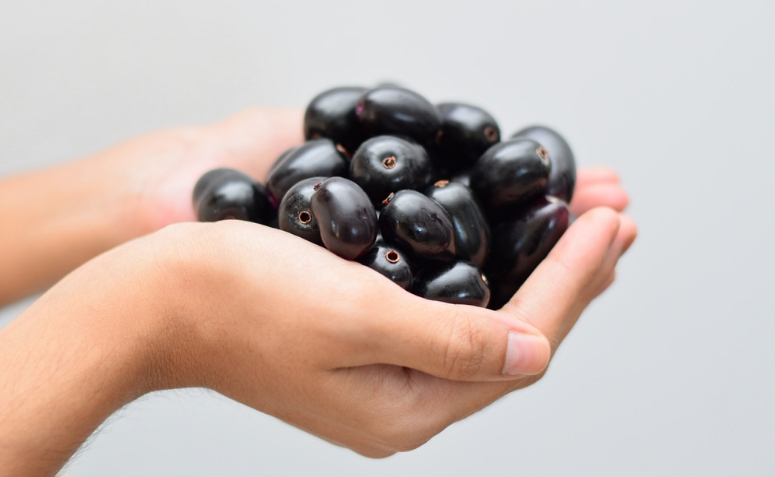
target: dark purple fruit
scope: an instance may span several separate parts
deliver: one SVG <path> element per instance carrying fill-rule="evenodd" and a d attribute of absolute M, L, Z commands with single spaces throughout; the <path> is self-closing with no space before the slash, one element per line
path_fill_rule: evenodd
<path fill-rule="evenodd" d="M 273 218 L 275 214 L 264 187 L 248 175 L 233 169 L 221 168 L 209 172 L 202 176 L 194 187 L 193 198 L 194 206 L 199 222 L 211 222 L 229 219 L 244 220 L 267 225 Z"/>
<path fill-rule="evenodd" d="M 395 244 L 412 254 L 414 258 L 422 260 L 442 260 L 447 261 L 454 260 L 456 252 L 454 234 L 454 225 L 452 219 L 443 207 L 431 199 L 416 191 L 408 190 L 402 190 L 388 197 L 380 214 L 380 229 L 385 241 Z"/>
<path fill-rule="evenodd" d="M 471 170 L 470 175 L 471 188 L 488 211 L 509 208 L 529 202 L 532 198 L 544 194 L 546 185 L 551 169 L 551 162 L 547 151 L 538 143 L 528 138 L 519 138 L 500 143 L 488 149 Z"/>
<path fill-rule="evenodd" d="M 566 202 L 548 196 L 534 199 L 530 204 L 514 212 L 492 228 L 492 246 L 490 259 L 484 270 L 490 280 L 493 293 L 491 307 L 499 308 L 509 301 L 538 265 L 543 261 L 566 230 L 569 224 L 569 211 Z"/>
<path fill-rule="evenodd" d="M 319 245 L 323 245 L 317 220 L 312 213 L 311 206 L 311 197 L 315 193 L 314 186 L 324 180 L 326 177 L 315 177 L 303 180 L 294 185 L 286 194 L 281 201 L 278 212 L 278 224 L 280 229 L 305 239 L 306 240 Z"/>
<path fill-rule="evenodd" d="M 547 150 L 552 163 L 552 169 L 547 184 L 547 194 L 557 197 L 569 203 L 572 198 L 576 180 L 576 167 L 574 155 L 566 140 L 557 132 L 545 126 L 529 126 L 515 133 L 511 138 L 524 137 L 532 139 L 539 143 Z"/>
<path fill-rule="evenodd" d="M 277 166 L 283 162 L 286 157 L 296 149 L 296 147 L 293 147 L 286 150 L 273 162 L 268 171 L 267 174 L 271 174 L 277 167 Z"/>
<path fill-rule="evenodd" d="M 383 87 L 371 90 L 362 97 L 356 109 L 361 127 L 368 137 L 383 135 L 393 135 L 409 137 L 425 147 L 435 142 L 441 126 L 441 119 L 435 107 L 423 97 L 412 91 L 403 88 L 393 87 Z"/>
<path fill-rule="evenodd" d="M 419 190 L 427 186 L 430 182 L 432 174 L 432 166 L 425 150 L 420 146 L 393 136 L 379 136 L 368 140 L 361 145 L 355 153 L 350 163 L 350 179 L 357 183 L 369 196 L 375 206 L 379 208 L 382 202 L 390 193 L 405 189 Z"/>
<path fill-rule="evenodd" d="M 227 177 L 238 178 L 244 177 L 246 175 L 240 171 L 229 168 L 217 168 L 207 172 L 199 178 L 194 187 L 192 195 L 192 202 L 196 210 L 197 204 L 201 201 L 203 194 L 210 186 L 219 181 L 226 179 Z"/>
<path fill-rule="evenodd" d="M 306 140 L 322 138 L 330 139 L 337 144 L 341 144 L 351 155 L 365 138 L 361 131 L 356 112 L 356 106 L 367 89 L 362 87 L 338 87 L 326 91 L 316 96 L 309 104 L 304 115 L 304 135 Z"/>
<path fill-rule="evenodd" d="M 384 242 L 378 240 L 365 255 L 357 259 L 357 261 L 380 273 L 398 285 L 405 289 L 409 289 L 412 282 L 412 273 L 410 265 L 404 253 L 397 248 Z"/>
<path fill-rule="evenodd" d="M 494 118 L 481 108 L 461 103 L 443 103 L 436 106 L 442 120 L 441 133 L 437 148 L 440 160 L 448 164 L 452 170 L 459 170 L 471 167 L 490 147 L 500 141 L 500 130 Z"/>
<path fill-rule="evenodd" d="M 458 174 L 452 177 L 451 180 L 453 182 L 460 183 L 470 188 L 470 173 L 469 171 L 465 171 Z"/>
<path fill-rule="evenodd" d="M 490 291 L 485 277 L 472 263 L 460 261 L 446 264 L 438 264 L 424 268 L 418 273 L 414 280 L 411 291 L 417 295 L 428 299 L 450 303 L 486 307 L 490 299 Z"/>
<path fill-rule="evenodd" d="M 333 177 L 324 180 L 314 186 L 316 192 L 312 195 L 311 202 L 312 215 L 317 219 L 322 241 L 326 248 L 345 259 L 353 260 L 365 254 L 376 241 L 378 226 L 376 212 L 367 195 L 359 186 L 350 180 L 339 177 Z"/>
<path fill-rule="evenodd" d="M 488 223 L 477 202 L 471 190 L 461 183 L 451 182 L 442 180 L 425 190 L 426 195 L 441 205 L 447 211 L 453 222 L 457 257 L 461 260 L 470 261 L 476 266 L 482 268 L 488 256 L 490 241 L 490 231 Z"/>
<path fill-rule="evenodd" d="M 298 182 L 305 179 L 318 176 L 328 177 L 337 176 L 346 176 L 349 168 L 348 162 L 331 139 L 319 139 L 306 142 L 288 154 L 268 175 L 266 186 L 270 196 L 278 205 L 290 188 Z"/>

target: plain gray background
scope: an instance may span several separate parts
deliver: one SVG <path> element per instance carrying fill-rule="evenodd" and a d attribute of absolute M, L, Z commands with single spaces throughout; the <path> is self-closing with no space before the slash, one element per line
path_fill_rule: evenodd
<path fill-rule="evenodd" d="M 131 1 L 11 2 L 0 2 L 0 173 L 8 174 L 77 158 L 122 140 L 158 128 L 215 121 L 252 104 L 303 106 L 317 93 L 334 85 L 398 81 L 435 101 L 459 99 L 483 106 L 498 119 L 505 134 L 534 121 L 554 126 L 567 136 L 581 165 L 606 164 L 619 170 L 632 199 L 630 213 L 640 225 L 640 238 L 620 265 L 617 283 L 587 311 L 558 354 L 544 380 L 449 428 L 422 448 L 383 460 L 367 460 L 208 391 L 187 390 L 150 395 L 116 414 L 66 470 L 67 477 L 114 476 L 479 475 L 712 476 L 775 475 L 775 362 L 774 227 L 771 196 L 775 165 L 771 143 L 775 129 L 775 7 L 766 1 L 713 2 L 681 0 L 621 1 L 367 2 Z M 26 302 L 0 311 L 1 326 L 24 308 Z"/>

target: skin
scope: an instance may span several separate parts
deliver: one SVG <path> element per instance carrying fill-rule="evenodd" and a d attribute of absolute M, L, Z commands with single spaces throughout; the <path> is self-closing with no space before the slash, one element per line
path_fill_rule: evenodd
<path fill-rule="evenodd" d="M 7 303 L 60 281 L 0 332 L 0 475 L 53 476 L 91 433 L 116 409 L 151 391 L 194 386 L 207 387 L 332 442 L 371 457 L 383 457 L 420 446 L 443 429 L 510 392 L 532 384 L 543 375 L 551 357 L 587 305 L 613 282 L 615 264 L 638 234 L 634 222 L 621 213 L 628 200 L 615 173 L 607 169 L 580 170 L 572 211 L 580 216 L 513 299 L 500 311 L 428 301 L 411 295 L 376 272 L 291 235 L 259 225 L 234 221 L 194 224 L 189 195 L 198 176 L 218 166 L 237 167 L 262 180 L 271 162 L 286 148 L 301 141 L 301 114 L 296 111 L 255 109 L 215 125 L 162 132 L 142 137 L 70 164 L 0 181 L 0 302 Z"/>

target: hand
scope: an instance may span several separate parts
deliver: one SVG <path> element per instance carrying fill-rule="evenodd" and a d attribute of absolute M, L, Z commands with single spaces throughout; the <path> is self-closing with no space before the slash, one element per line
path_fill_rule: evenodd
<path fill-rule="evenodd" d="M 449 425 L 511 391 L 530 384 L 540 377 L 550 356 L 591 299 L 611 281 L 615 263 L 636 236 L 633 221 L 609 209 L 597 208 L 582 215 L 508 305 L 499 312 L 427 301 L 412 296 L 368 268 L 341 259 L 296 237 L 257 225 L 237 222 L 179 225 L 129 243 L 94 260 L 57 285 L 0 333 L 0 410 L 0 422 L 6 432 L 0 435 L 0 463 L 24 472 L 40 468 L 40 476 L 59 468 L 78 446 L 113 410 L 151 390 L 185 386 L 206 386 L 364 455 L 379 457 L 418 446 Z M 612 201 L 621 191 L 613 180 L 613 186 L 599 200 Z"/>
<path fill-rule="evenodd" d="M 91 258 L 124 242 L 157 230 L 171 223 L 195 219 L 191 202 L 193 186 L 200 176 L 208 170 L 219 167 L 236 167 L 262 180 L 271 163 L 286 149 L 303 141 L 301 112 L 297 110 L 254 108 L 213 126 L 182 128 L 145 135 L 76 162 L 0 180 L 0 264 L 0 306 L 45 288 Z"/>
<path fill-rule="evenodd" d="M 192 316 L 205 309 L 209 320 L 193 319 L 205 325 L 190 336 L 210 338 L 183 346 L 193 352 L 170 375 L 187 377 L 173 385 L 203 385 L 366 456 L 380 457 L 419 446 L 448 426 L 505 394 L 538 380 L 549 358 L 589 302 L 609 283 L 617 260 L 634 240 L 636 231 L 633 222 L 611 210 L 598 208 L 580 217 L 552 253 L 509 304 L 498 312 L 434 302 L 414 297 L 365 267 L 339 259 L 322 249 L 274 231 L 231 222 L 184 233 L 197 243 L 210 243 L 211 257 L 198 250 L 201 269 L 193 275 L 210 277 L 192 294 L 203 301 L 185 301 Z M 219 248 L 242 251 L 233 257 L 213 252 Z M 255 286 L 271 276 L 271 286 Z"/>
<path fill-rule="evenodd" d="M 276 109 L 256 107 L 242 112 L 221 122 L 206 126 L 176 129 L 143 136 L 86 160 L 88 167 L 93 167 L 99 177 L 117 177 L 122 178 L 116 188 L 124 194 L 133 197 L 135 214 L 142 222 L 146 234 L 173 223 L 197 220 L 192 206 L 192 191 L 197 180 L 207 171 L 221 167 L 237 168 L 263 183 L 270 166 L 282 152 L 302 142 L 302 111 L 293 109 Z"/>

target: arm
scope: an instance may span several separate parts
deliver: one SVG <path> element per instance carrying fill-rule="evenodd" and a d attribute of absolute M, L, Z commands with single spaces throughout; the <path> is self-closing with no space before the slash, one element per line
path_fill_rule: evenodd
<path fill-rule="evenodd" d="M 94 259 L 61 281 L 0 333 L 0 443 L 0 468 L 9 475 L 53 475 L 97 426 L 116 409 L 149 391 L 178 387 L 205 386 L 337 444 L 374 458 L 417 447 L 452 423 L 474 412 L 507 393 L 535 382 L 545 369 L 551 354 L 588 303 L 610 283 L 617 260 L 636 237 L 633 221 L 609 209 L 597 208 L 579 218 L 511 302 L 501 312 L 418 299 L 366 267 L 342 260 L 325 250 L 290 235 L 258 225 L 229 221 L 213 224 L 180 224 L 128 243 Z"/>

